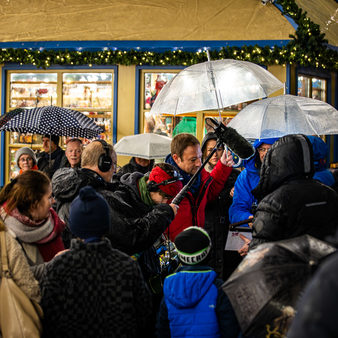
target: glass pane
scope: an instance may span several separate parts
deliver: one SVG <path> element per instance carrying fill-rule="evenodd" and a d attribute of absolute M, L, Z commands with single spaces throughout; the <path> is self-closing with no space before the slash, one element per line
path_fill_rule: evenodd
<path fill-rule="evenodd" d="M 38 144 L 42 144 L 42 136 L 37 134 L 28 134 L 15 132 L 11 132 L 10 135 L 10 144 L 20 144 L 27 145 Z"/>
<path fill-rule="evenodd" d="M 184 133 L 188 133 L 192 134 L 196 137 L 196 124 L 197 118 L 192 116 L 188 116 L 178 117 L 175 116 L 173 119 L 173 128 L 172 137 L 173 137 L 178 134 Z"/>
<path fill-rule="evenodd" d="M 112 105 L 112 89 L 113 73 L 63 73 L 63 106 L 73 108 L 88 108 L 111 109 Z"/>
<path fill-rule="evenodd" d="M 16 177 L 19 173 L 19 169 L 15 161 L 15 154 L 18 149 L 21 149 L 19 148 L 11 148 L 9 149 L 10 153 L 9 155 L 10 159 L 10 163 L 9 178 L 12 179 Z"/>
<path fill-rule="evenodd" d="M 325 103 L 326 101 L 326 80 L 322 79 L 312 78 L 312 98 L 324 101 Z"/>
<path fill-rule="evenodd" d="M 298 76 L 298 96 L 308 97 L 312 97 L 310 95 L 310 78 L 302 75 L 300 76 Z"/>
<path fill-rule="evenodd" d="M 98 112 L 86 111 L 88 112 L 83 112 L 85 115 L 93 119 L 95 123 L 99 126 L 104 129 L 104 133 L 98 135 L 98 138 L 100 138 L 106 141 L 110 144 L 114 143 L 113 142 L 112 137 L 112 117 L 111 112 Z M 84 144 L 89 143 L 84 138 Z"/>
<path fill-rule="evenodd" d="M 145 112 L 144 129 L 144 133 L 156 133 L 165 136 L 171 137 L 172 135 L 173 127 L 172 129 L 173 123 L 173 118 L 171 117 L 167 117 L 160 115 L 150 115 L 149 112 Z"/>
<path fill-rule="evenodd" d="M 9 105 L 11 108 L 22 107 L 37 107 L 48 105 L 56 104 L 57 96 L 56 88 L 57 86 L 57 73 L 12 73 L 10 76 L 10 96 Z"/>
<path fill-rule="evenodd" d="M 245 103 L 241 103 L 236 105 L 232 105 L 223 109 L 225 111 L 239 111 L 246 107 L 250 102 L 243 102 Z"/>
<path fill-rule="evenodd" d="M 106 82 L 112 82 L 113 77 L 113 73 L 64 73 L 63 76 L 63 81 L 67 83 L 76 82 L 101 82 L 99 81 Z"/>
<path fill-rule="evenodd" d="M 217 121 L 219 120 L 218 116 L 205 116 L 204 119 L 204 131 L 203 136 L 205 136 L 205 134 L 209 132 L 213 132 L 214 130 L 214 125 L 210 123 L 206 123 L 206 119 L 208 118 L 212 118 L 217 120 Z M 223 116 L 222 117 L 222 121 L 224 125 L 226 125 L 231 121 L 233 117 Z"/>
<path fill-rule="evenodd" d="M 165 84 L 170 80 L 177 74 L 175 73 L 145 73 L 144 76 L 144 86 L 145 90 L 144 95 L 144 109 L 150 109 L 152 106 L 157 96 Z"/>
<path fill-rule="evenodd" d="M 40 107 L 48 105 L 56 104 L 57 100 L 57 73 L 10 73 L 10 90 L 9 105 L 11 108 L 24 107 Z M 38 135 L 15 133 L 17 132 L 10 132 L 10 144 L 21 144 L 25 145 L 30 144 L 37 144 L 41 143 L 41 137 Z"/>
<path fill-rule="evenodd" d="M 150 115 L 149 112 L 145 112 L 144 128 L 144 132 L 151 132 L 160 134 L 165 136 L 172 137 L 178 134 L 183 133 L 190 133 L 196 136 L 196 127 L 197 121 L 196 117 L 192 116 L 187 116 L 155 115 Z"/>

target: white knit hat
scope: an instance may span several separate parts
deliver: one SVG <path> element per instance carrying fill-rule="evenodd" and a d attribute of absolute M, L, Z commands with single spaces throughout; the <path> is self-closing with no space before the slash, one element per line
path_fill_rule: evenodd
<path fill-rule="evenodd" d="M 34 152 L 31 148 L 25 147 L 22 148 L 18 149 L 15 154 L 15 161 L 18 167 L 19 167 L 19 163 L 18 163 L 21 156 L 21 155 L 26 154 L 30 156 L 33 160 L 35 166 L 37 164 L 37 160 L 36 156 Z"/>

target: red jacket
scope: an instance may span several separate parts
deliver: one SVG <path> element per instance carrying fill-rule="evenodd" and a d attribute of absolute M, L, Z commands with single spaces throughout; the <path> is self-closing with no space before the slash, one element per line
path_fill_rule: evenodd
<path fill-rule="evenodd" d="M 224 165 L 219 160 L 210 174 L 202 168 L 201 175 L 201 182 L 198 193 L 196 198 L 188 191 L 185 198 L 182 201 L 179 206 L 178 212 L 166 231 L 166 233 L 169 237 L 171 241 L 174 241 L 176 236 L 187 227 L 196 226 L 204 227 L 205 215 L 205 208 L 207 203 L 216 199 L 224 187 L 224 185 L 233 169 Z"/>

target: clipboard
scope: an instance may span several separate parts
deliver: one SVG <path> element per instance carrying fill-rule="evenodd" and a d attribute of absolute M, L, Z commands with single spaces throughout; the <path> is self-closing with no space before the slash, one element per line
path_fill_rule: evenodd
<path fill-rule="evenodd" d="M 238 251 L 245 243 L 240 237 L 239 235 L 241 234 L 251 240 L 252 238 L 252 229 L 248 226 L 238 226 L 233 230 L 229 230 L 224 250 L 229 251 Z"/>

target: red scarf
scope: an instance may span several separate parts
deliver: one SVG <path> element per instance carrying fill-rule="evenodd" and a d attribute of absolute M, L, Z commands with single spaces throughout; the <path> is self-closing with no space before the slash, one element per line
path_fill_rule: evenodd
<path fill-rule="evenodd" d="M 65 249 L 64 246 L 61 235 L 62 232 L 65 228 L 65 223 L 60 219 L 55 211 L 51 207 L 50 211 L 54 224 L 53 230 L 48 236 L 36 243 L 40 253 L 44 260 L 46 262 L 50 261 L 57 253 Z"/>
<path fill-rule="evenodd" d="M 37 165 L 35 165 L 29 170 L 38 170 L 38 169 Z M 24 172 L 21 168 L 19 171 L 19 174 L 22 174 Z"/>

